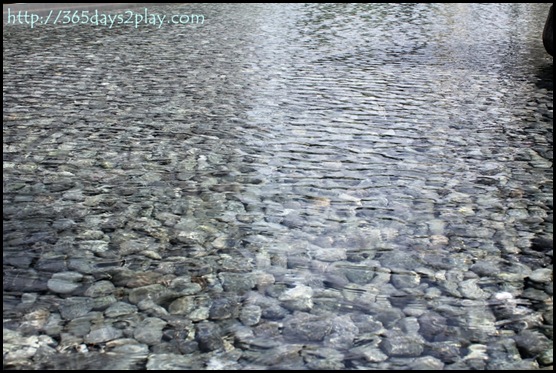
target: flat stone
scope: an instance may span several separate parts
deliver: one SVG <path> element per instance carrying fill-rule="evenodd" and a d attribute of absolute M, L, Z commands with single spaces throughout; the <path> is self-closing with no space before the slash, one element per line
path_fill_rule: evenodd
<path fill-rule="evenodd" d="M 282 303 L 283 307 L 292 310 L 304 311 L 308 311 L 312 309 L 314 304 L 312 299 L 313 293 L 313 289 L 305 285 L 298 285 L 293 288 L 287 290 L 281 294 L 278 298 Z"/>
<path fill-rule="evenodd" d="M 149 345 L 154 345 L 159 343 L 161 339 L 163 334 L 162 330 L 167 324 L 167 322 L 158 318 L 148 317 L 141 322 L 137 327 L 134 332 L 134 338 L 141 343 Z"/>
<path fill-rule="evenodd" d="M 252 326 L 257 324 L 260 320 L 262 313 L 262 308 L 256 305 L 249 304 L 242 307 L 240 314 L 240 319 L 243 324 L 247 326 Z"/>
<path fill-rule="evenodd" d="M 51 279 L 48 281 L 47 285 L 49 290 L 56 293 L 67 294 L 71 293 L 82 285 L 80 282 L 83 278 L 83 274 L 76 272 L 63 272 L 53 274 Z"/>
<path fill-rule="evenodd" d="M 111 318 L 115 318 L 126 315 L 132 314 L 137 312 L 138 308 L 134 305 L 120 301 L 110 305 L 104 312 L 105 316 Z"/>
<path fill-rule="evenodd" d="M 224 344 L 222 338 L 222 331 L 218 324 L 201 322 L 196 327 L 195 340 L 198 342 L 200 351 L 207 352 L 217 350 L 224 347 Z"/>
<path fill-rule="evenodd" d="M 85 337 L 84 342 L 93 344 L 105 342 L 116 339 L 120 338 L 123 334 L 121 330 L 116 329 L 109 325 L 105 325 L 93 330 Z"/>
<path fill-rule="evenodd" d="M 109 295 L 115 292 L 116 287 L 109 281 L 103 280 L 96 282 L 92 285 L 85 291 L 85 295 L 91 297 L 97 297 Z"/>
<path fill-rule="evenodd" d="M 423 353 L 424 349 L 424 344 L 419 340 L 413 337 L 405 336 L 391 336 L 393 337 L 388 337 L 383 340 L 380 346 L 387 355 L 393 357 L 415 357 L 419 356 Z"/>
<path fill-rule="evenodd" d="M 319 316 L 313 315 L 303 312 L 299 312 L 283 320 L 284 327 L 283 334 L 286 339 L 297 342 L 305 341 L 310 342 L 314 342 L 323 341 L 325 337 L 332 331 L 332 322 L 330 318 L 326 316 Z"/>
<path fill-rule="evenodd" d="M 550 268 L 540 268 L 535 270 L 529 275 L 529 279 L 534 282 L 541 283 L 548 283 L 552 281 L 553 274 L 553 270 Z"/>

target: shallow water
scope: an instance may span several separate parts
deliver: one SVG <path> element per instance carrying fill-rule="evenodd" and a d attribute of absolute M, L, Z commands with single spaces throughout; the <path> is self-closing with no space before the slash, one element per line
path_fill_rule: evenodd
<path fill-rule="evenodd" d="M 160 14 L 204 14 L 203 25 L 111 28 L 86 26 L 3 27 L 4 213 L 4 366 L 8 368 L 249 369 L 487 369 L 532 368 L 552 365 L 552 155 L 553 101 L 552 58 L 544 51 L 540 37 L 548 4 L 195 4 L 151 7 Z"/>

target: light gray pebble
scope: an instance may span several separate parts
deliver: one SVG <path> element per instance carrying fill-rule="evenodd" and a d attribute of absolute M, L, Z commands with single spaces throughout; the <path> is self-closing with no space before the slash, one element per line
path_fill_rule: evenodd
<path fill-rule="evenodd" d="M 553 270 L 550 268 L 540 268 L 535 270 L 529 275 L 529 279 L 532 281 L 539 283 L 550 283 L 552 280 L 553 274 Z"/>
<path fill-rule="evenodd" d="M 104 311 L 104 316 L 111 318 L 116 318 L 122 316 L 131 314 L 136 313 L 138 309 L 137 306 L 124 302 L 119 301 L 112 304 Z"/>
<path fill-rule="evenodd" d="M 256 280 L 254 276 L 250 273 L 219 272 L 218 276 L 225 291 L 234 293 L 238 294 L 242 294 L 254 288 L 256 284 Z"/>
<path fill-rule="evenodd" d="M 59 306 L 59 312 L 63 319 L 67 320 L 71 320 L 81 316 L 84 316 L 92 310 L 94 304 L 92 299 L 87 297 L 72 297 L 74 298 L 69 298 L 62 301 Z"/>
<path fill-rule="evenodd" d="M 87 251 L 97 254 L 101 254 L 107 252 L 109 249 L 109 244 L 107 241 L 101 240 L 87 240 L 85 241 L 81 241 L 78 243 L 79 247 L 80 250 Z"/>
<path fill-rule="evenodd" d="M 363 358 L 366 362 L 377 363 L 386 361 L 389 357 L 378 347 L 379 342 L 380 344 L 380 339 L 378 339 L 374 342 L 365 344 L 352 348 L 349 352 L 349 355 L 355 358 Z"/>
<path fill-rule="evenodd" d="M 76 272 L 63 272 L 61 273 L 56 273 L 52 275 L 51 279 L 47 282 L 47 286 L 50 291 L 63 294 L 68 294 L 72 292 L 81 286 L 80 282 L 83 278 L 83 274 Z"/>
<path fill-rule="evenodd" d="M 420 283 L 420 276 L 417 272 L 409 271 L 411 272 L 399 273 L 393 273 L 391 276 L 391 281 L 394 286 L 398 289 L 412 288 L 418 286 Z"/>
<path fill-rule="evenodd" d="M 123 334 L 121 330 L 116 329 L 109 325 L 104 325 L 102 326 L 91 330 L 90 333 L 85 336 L 84 341 L 91 344 L 106 342 L 111 340 L 120 338 Z"/>
<path fill-rule="evenodd" d="M 257 324 L 260 320 L 262 313 L 262 309 L 258 306 L 253 304 L 249 304 L 242 307 L 240 314 L 240 319 L 244 325 L 248 326 L 252 326 Z"/>
<path fill-rule="evenodd" d="M 341 370 L 345 369 L 344 359 L 345 359 L 344 354 L 337 350 L 332 348 L 322 347 L 317 348 L 303 349 L 301 353 L 305 363 L 309 369 L 314 370 Z"/>
<path fill-rule="evenodd" d="M 477 279 L 468 279 L 460 282 L 459 286 L 459 290 L 463 297 L 470 299 L 486 299 L 490 297 L 489 293 L 483 290 L 478 286 L 479 280 Z"/>
<path fill-rule="evenodd" d="M 213 320 L 222 320 L 227 319 L 234 318 L 238 316 L 240 304 L 239 303 L 239 298 L 232 296 L 228 297 L 221 297 L 213 300 L 209 312 L 209 318 Z"/>
<path fill-rule="evenodd" d="M 154 284 L 152 285 L 148 285 L 132 289 L 129 293 L 128 297 L 130 302 L 133 304 L 137 304 L 141 301 L 145 299 L 149 299 L 154 300 L 159 299 L 161 295 L 167 292 L 167 288 L 160 284 Z"/>
<path fill-rule="evenodd" d="M 109 281 L 103 280 L 99 281 L 98 281 L 93 284 L 85 291 L 84 295 L 91 297 L 97 297 L 104 296 L 112 294 L 115 290 L 115 286 Z"/>
<path fill-rule="evenodd" d="M 312 299 L 313 291 L 311 287 L 304 285 L 300 284 L 292 288 L 287 290 L 282 293 L 278 298 L 284 308 L 291 310 L 304 311 L 308 311 L 312 309 L 314 304 Z"/>
<path fill-rule="evenodd" d="M 196 307 L 195 297 L 191 296 L 187 296 L 185 297 L 181 297 L 175 300 L 169 305 L 168 310 L 171 314 L 178 314 L 187 315 L 193 311 Z"/>
<path fill-rule="evenodd" d="M 330 334 L 332 327 L 332 319 L 326 315 L 319 316 L 310 314 L 303 312 L 298 312 L 293 315 L 284 319 L 283 324 L 284 324 L 283 335 L 287 340 L 295 341 L 299 342 L 300 341 L 314 342 L 323 341 L 326 335 Z"/>
<path fill-rule="evenodd" d="M 408 365 L 409 369 L 414 370 L 443 370 L 445 365 L 442 361 L 434 357 L 430 356 L 423 356 L 425 357 L 420 357 L 416 359 Z"/>
<path fill-rule="evenodd" d="M 155 371 L 176 370 L 192 370 L 190 369 L 199 370 L 204 369 L 206 366 L 203 364 L 196 362 L 191 356 L 178 354 L 162 353 L 153 353 L 148 355 L 148 360 L 146 365 L 146 369 Z"/>
<path fill-rule="evenodd" d="M 407 336 L 389 336 L 384 339 L 380 345 L 383 350 L 388 356 L 395 357 L 415 357 L 419 356 L 423 353 L 424 349 L 424 345 L 422 341 L 418 338 Z"/>
<path fill-rule="evenodd" d="M 148 317 L 139 324 L 135 330 L 134 334 L 134 338 L 141 343 L 149 345 L 154 345 L 160 342 L 163 334 L 162 330 L 167 324 L 167 322 L 158 318 Z"/>
<path fill-rule="evenodd" d="M 100 296 L 95 298 L 93 298 L 93 310 L 98 311 L 103 311 L 109 307 L 111 305 L 117 302 L 117 298 L 113 295 L 108 295 L 104 296 Z"/>
<path fill-rule="evenodd" d="M 345 350 L 350 348 L 359 332 L 358 328 L 352 321 L 348 315 L 334 317 L 331 321 L 332 326 L 329 333 L 324 337 L 324 346 L 337 350 Z"/>
<path fill-rule="evenodd" d="M 169 313 L 164 307 L 157 304 L 154 300 L 146 298 L 137 303 L 137 308 L 141 311 L 147 311 L 152 315 L 158 317 L 163 317 L 169 314 Z"/>

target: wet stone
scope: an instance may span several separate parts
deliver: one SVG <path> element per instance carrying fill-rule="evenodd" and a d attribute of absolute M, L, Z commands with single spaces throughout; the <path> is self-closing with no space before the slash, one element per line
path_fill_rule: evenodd
<path fill-rule="evenodd" d="M 153 285 L 149 285 L 135 288 L 130 291 L 128 296 L 129 300 L 132 304 L 137 304 L 141 301 L 145 299 L 153 299 L 151 300 L 159 299 L 161 295 L 167 292 L 167 288 L 160 284 L 155 284 Z"/>
<path fill-rule="evenodd" d="M 108 242 L 101 240 L 85 240 L 87 241 L 82 241 L 78 243 L 80 250 L 87 251 L 89 251 L 93 253 L 97 253 L 97 254 L 106 252 L 109 248 Z"/>
<path fill-rule="evenodd" d="M 63 329 L 63 324 L 62 319 L 59 313 L 51 313 L 48 319 L 42 329 L 47 335 L 52 335 L 50 336 L 59 335 Z"/>
<path fill-rule="evenodd" d="M 553 274 L 553 270 L 549 268 L 542 268 L 534 270 L 529 276 L 529 279 L 534 282 L 541 283 L 548 283 L 552 281 Z"/>
<path fill-rule="evenodd" d="M 47 282 L 48 289 L 56 293 L 68 294 L 79 288 L 81 285 L 80 281 L 83 279 L 83 274 L 76 272 L 64 272 L 53 274 L 51 279 Z"/>
<path fill-rule="evenodd" d="M 136 306 L 123 302 L 116 302 L 112 304 L 104 311 L 105 316 L 111 318 L 116 318 L 122 316 L 131 314 L 136 313 L 138 308 Z"/>
<path fill-rule="evenodd" d="M 437 338 L 441 338 L 447 332 L 448 328 L 447 319 L 439 314 L 429 312 L 424 314 L 420 317 L 418 319 L 420 327 L 420 334 L 429 340 L 433 341 Z"/>
<path fill-rule="evenodd" d="M 218 274 L 219 278 L 225 291 L 234 293 L 238 294 L 242 294 L 254 288 L 256 284 L 255 278 L 249 273 L 240 273 L 226 272 L 222 272 Z"/>
<path fill-rule="evenodd" d="M 246 305 L 242 307 L 239 318 L 244 325 L 248 326 L 252 326 L 257 324 L 260 320 L 262 313 L 262 308 L 256 305 Z"/>
<path fill-rule="evenodd" d="M 120 338 L 123 334 L 121 330 L 116 329 L 109 325 L 105 325 L 95 329 L 91 330 L 84 339 L 85 342 L 93 344 L 97 343 L 101 343 Z"/>
<path fill-rule="evenodd" d="M 67 267 L 64 255 L 60 255 L 55 253 L 46 253 L 40 257 L 35 266 L 37 270 L 49 272 L 66 272 L 68 268 Z"/>
<path fill-rule="evenodd" d="M 69 219 L 58 219 L 52 223 L 52 227 L 59 231 L 70 229 L 76 225 L 76 224 L 73 220 Z"/>
<path fill-rule="evenodd" d="M 521 330 L 514 338 L 518 348 L 521 354 L 524 358 L 532 358 L 544 353 L 548 349 L 552 347 L 551 341 L 544 335 L 539 332 L 531 330 Z"/>
<path fill-rule="evenodd" d="M 341 370 L 345 369 L 344 358 L 344 354 L 334 349 L 325 347 L 312 350 L 304 350 L 301 352 L 305 363 L 306 363 L 308 368 L 312 370 Z"/>
<path fill-rule="evenodd" d="M 156 354 L 149 354 L 146 369 L 149 370 L 159 371 L 172 370 L 181 370 L 200 369 L 204 368 L 202 364 L 192 361 L 191 357 L 178 354 L 170 354 L 166 353 Z"/>
<path fill-rule="evenodd" d="M 424 349 L 424 344 L 416 338 L 407 336 L 391 336 L 384 339 L 380 345 L 383 350 L 388 356 L 401 357 L 414 357 L 419 356 L 423 353 Z"/>
<path fill-rule="evenodd" d="M 265 367 L 271 367 L 280 370 L 286 370 L 299 369 L 302 365 L 302 357 L 301 355 L 302 345 L 298 344 L 286 344 L 284 345 L 278 346 L 268 349 L 268 353 L 263 355 L 253 353 L 253 351 L 247 351 L 242 357 L 248 360 L 254 361 Z"/>
<path fill-rule="evenodd" d="M 154 345 L 160 342 L 163 334 L 162 330 L 167 324 L 167 322 L 158 318 L 150 317 L 145 319 L 139 324 L 135 330 L 134 334 L 134 338 L 141 343 L 149 345 Z"/>
<path fill-rule="evenodd" d="M 395 273 L 391 275 L 391 281 L 394 286 L 399 289 L 412 288 L 418 286 L 420 283 L 420 277 L 418 273 L 412 272 L 401 274 L 395 274 Z"/>
<path fill-rule="evenodd" d="M 410 369 L 415 370 L 443 370 L 444 366 L 443 362 L 431 356 L 424 356 L 426 357 L 421 357 L 414 360 L 409 366 Z"/>
<path fill-rule="evenodd" d="M 300 341 L 315 342 L 324 340 L 325 336 L 329 334 L 332 327 L 331 320 L 325 316 L 317 316 L 302 312 L 299 312 L 283 320 L 284 325 L 283 336 L 289 340 L 296 341 Z"/>
<path fill-rule="evenodd" d="M 470 267 L 470 270 L 476 273 L 480 276 L 484 276 L 487 277 L 496 275 L 499 271 L 498 267 L 499 268 L 497 263 L 494 262 L 484 261 L 485 260 L 477 262 Z"/>
<path fill-rule="evenodd" d="M 539 363 L 545 366 L 553 365 L 553 354 L 554 350 L 552 348 L 548 348 L 538 356 L 537 361 L 538 359 Z"/>
<path fill-rule="evenodd" d="M 180 314 L 187 315 L 195 309 L 196 305 L 195 298 L 190 296 L 185 296 L 187 297 L 182 297 L 175 300 L 171 303 L 168 309 L 171 314 Z"/>
<path fill-rule="evenodd" d="M 111 305 L 117 302 L 117 298 L 113 295 L 109 295 L 105 296 L 101 296 L 94 298 L 93 299 L 93 310 L 98 311 L 103 311 L 109 307 Z"/>
<path fill-rule="evenodd" d="M 109 281 L 98 281 L 92 285 L 86 290 L 84 294 L 85 296 L 94 297 L 98 297 L 112 294 L 115 290 L 116 289 L 114 285 Z"/>
<path fill-rule="evenodd" d="M 324 345 L 327 347 L 333 348 L 337 350 L 342 350 L 349 349 L 353 344 L 354 340 L 359 333 L 359 329 L 357 327 L 352 321 L 348 315 L 335 317 L 332 321 L 332 326 L 329 334 L 325 337 L 324 341 Z"/>
<path fill-rule="evenodd" d="M 90 312 L 82 316 L 77 317 L 69 321 L 64 329 L 64 331 L 71 333 L 71 335 L 76 336 L 83 337 L 89 333 L 93 324 L 99 324 L 102 320 L 102 314 L 99 312 Z"/>
<path fill-rule="evenodd" d="M 222 338 L 222 329 L 216 324 L 203 322 L 196 325 L 195 338 L 198 344 L 201 351 L 206 352 L 217 350 L 224 347 L 224 344 Z"/>
<path fill-rule="evenodd" d="M 327 248 L 313 247 L 310 251 L 310 255 L 314 258 L 326 262 L 332 262 L 339 261 L 347 259 L 347 250 L 344 248 Z"/>
<path fill-rule="evenodd" d="M 285 291 L 278 297 L 283 307 L 290 310 L 307 311 L 311 310 L 313 307 L 313 299 L 312 301 L 313 292 L 312 288 L 304 285 L 298 285 L 293 288 Z"/>
<path fill-rule="evenodd" d="M 388 305 L 380 305 L 376 304 L 378 305 L 373 306 L 372 312 L 373 318 L 382 323 L 385 328 L 390 329 L 402 319 L 406 316 L 399 308 L 388 307 Z"/>
<path fill-rule="evenodd" d="M 486 299 L 490 297 L 489 293 L 482 290 L 478 285 L 479 279 L 470 279 L 463 281 L 459 284 L 459 290 L 463 297 L 470 299 Z"/>
<path fill-rule="evenodd" d="M 18 269 L 4 270 L 4 291 L 11 291 L 34 292 L 40 292 L 47 291 L 48 288 L 47 283 L 48 279 L 44 276 L 34 271 L 20 270 Z M 66 290 L 73 287 L 72 283 L 67 284 L 63 279 L 62 289 Z M 54 284 L 57 286 L 58 282 Z"/>
<path fill-rule="evenodd" d="M 220 320 L 232 318 L 236 318 L 239 311 L 239 305 L 237 297 L 226 297 L 224 298 L 218 298 L 213 301 L 209 311 L 209 318 L 213 320 Z"/>
<path fill-rule="evenodd" d="M 351 264 L 352 265 L 341 266 L 339 271 L 343 272 L 346 278 L 353 283 L 362 285 L 370 283 L 376 275 L 376 271 L 374 266 L 355 265 Z"/>
<path fill-rule="evenodd" d="M 127 339 L 131 342 L 124 344 L 114 346 L 107 342 L 107 347 L 110 347 L 112 352 L 119 355 L 132 356 L 134 355 L 140 357 L 147 357 L 149 353 L 149 346 L 145 344 L 139 344 L 135 341 L 131 339 Z M 110 341 L 113 342 L 115 341 Z"/>

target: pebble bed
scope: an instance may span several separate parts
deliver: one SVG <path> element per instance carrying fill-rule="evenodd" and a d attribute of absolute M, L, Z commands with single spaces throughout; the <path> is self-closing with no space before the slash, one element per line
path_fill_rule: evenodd
<path fill-rule="evenodd" d="M 437 369 L 531 369 L 553 367 L 552 247 L 553 221 L 553 115 L 552 58 L 545 53 L 539 36 L 550 4 L 177 4 L 148 8 L 161 14 L 204 14 L 204 24 L 106 28 L 87 25 L 5 26 L 3 32 L 3 171 L 4 369 Z"/>

